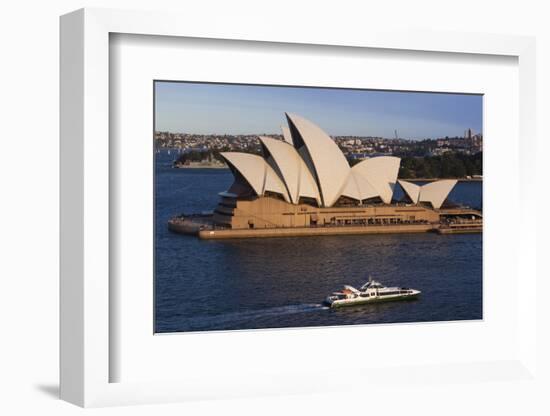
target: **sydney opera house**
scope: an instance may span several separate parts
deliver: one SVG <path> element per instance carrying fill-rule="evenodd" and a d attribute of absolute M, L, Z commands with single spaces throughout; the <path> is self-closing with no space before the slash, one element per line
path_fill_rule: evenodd
<path fill-rule="evenodd" d="M 366 159 L 351 167 L 336 143 L 316 124 L 297 115 L 286 113 L 288 127 L 282 127 L 284 140 L 259 136 L 263 156 L 238 152 L 227 152 L 221 154 L 234 176 L 234 181 L 230 188 L 220 194 L 220 202 L 211 215 L 180 216 L 170 220 L 169 226 L 172 231 L 195 234 L 202 238 L 261 237 L 315 235 L 438 231 L 442 233 L 481 231 L 482 217 L 479 211 L 450 204 L 447 199 L 457 180 L 442 180 L 420 185 L 398 179 L 400 158 L 391 156 L 383 156 Z M 401 187 L 403 196 L 398 201 L 393 196 L 397 186 Z"/>

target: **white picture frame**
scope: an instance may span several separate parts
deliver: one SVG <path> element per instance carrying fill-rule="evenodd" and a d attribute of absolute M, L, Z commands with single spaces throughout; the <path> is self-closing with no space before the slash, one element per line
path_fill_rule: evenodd
<path fill-rule="evenodd" d="M 114 33 L 291 44 L 418 51 L 459 54 L 504 55 L 517 58 L 519 70 L 519 140 L 526 145 L 519 148 L 519 213 L 530 213 L 520 217 L 517 247 L 517 269 L 522 271 L 522 284 L 533 288 L 537 286 L 535 216 L 528 207 L 534 205 L 534 184 L 530 179 L 535 173 L 535 48 L 534 38 L 525 37 L 461 33 L 400 32 L 371 29 L 330 35 L 320 27 L 302 32 L 299 28 L 284 28 L 267 25 L 245 35 L 236 32 L 230 24 L 207 27 L 198 22 L 187 21 L 185 26 L 180 25 L 183 17 L 176 14 L 94 9 L 83 9 L 61 17 L 61 340 L 61 398 L 81 406 L 98 406 L 176 401 L 204 398 L 306 393 L 349 389 L 353 382 L 358 389 L 377 380 L 389 380 L 384 374 L 400 374 L 398 369 L 369 369 L 370 378 L 358 375 L 352 380 L 329 385 L 318 381 L 335 374 L 319 372 L 299 374 L 282 373 L 255 380 L 237 379 L 231 374 L 219 374 L 215 381 L 203 374 L 192 374 L 179 381 L 113 382 L 109 367 L 119 358 L 110 348 L 110 309 L 114 308 L 109 277 L 112 265 L 109 251 L 110 225 L 110 171 L 113 167 L 109 155 L 109 95 L 109 36 Z M 518 292 L 516 318 L 522 323 L 519 327 L 517 355 L 506 360 L 464 363 L 442 362 L 438 365 L 415 363 L 413 378 L 427 384 L 442 380 L 478 383 L 483 379 L 537 382 L 536 338 L 536 303 L 535 290 Z M 305 332 L 300 337 L 315 337 L 315 332 Z M 472 376 L 482 372 L 484 377 Z"/>

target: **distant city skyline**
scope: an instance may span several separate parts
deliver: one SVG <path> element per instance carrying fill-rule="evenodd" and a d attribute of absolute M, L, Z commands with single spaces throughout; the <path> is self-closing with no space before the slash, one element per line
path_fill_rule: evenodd
<path fill-rule="evenodd" d="M 482 132 L 482 95 L 472 94 L 413 92 L 319 88 L 177 82 L 157 81 L 155 85 L 155 130 L 195 134 L 225 134 L 236 135 L 259 134 L 280 134 L 280 125 L 286 125 L 284 112 L 295 113 L 311 120 L 333 136 L 367 136 L 393 138 L 396 130 L 400 138 L 419 139 L 462 136 L 469 127 L 474 135 Z"/>

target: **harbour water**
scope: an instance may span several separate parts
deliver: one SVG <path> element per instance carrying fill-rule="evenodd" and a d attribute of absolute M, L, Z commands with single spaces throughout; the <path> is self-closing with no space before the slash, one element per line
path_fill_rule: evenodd
<path fill-rule="evenodd" d="M 385 323 L 415 322 L 482 319 L 482 234 L 439 235 L 434 233 L 416 234 L 341 236 L 206 241 L 168 232 L 166 225 L 169 218 L 179 213 L 195 213 L 213 209 L 218 201 L 218 192 L 228 189 L 233 177 L 228 169 L 171 169 L 173 157 L 163 152 L 156 154 L 155 219 L 155 332 L 178 332 Z M 325 297 L 345 284 L 361 286 L 370 275 L 388 286 L 408 286 L 422 291 L 420 298 L 414 301 L 376 304 L 331 310 L 320 304 Z M 482 204 L 482 182 L 459 182 L 450 195 L 450 200 L 479 208 Z"/>

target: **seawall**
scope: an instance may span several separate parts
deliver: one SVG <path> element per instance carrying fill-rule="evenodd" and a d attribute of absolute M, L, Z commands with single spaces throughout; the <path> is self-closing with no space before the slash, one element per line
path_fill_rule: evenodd
<path fill-rule="evenodd" d="M 196 234 L 202 239 L 220 239 L 243 238 L 290 237 L 320 236 L 333 235 L 351 235 L 374 234 L 418 233 L 422 233 L 432 231 L 436 229 L 439 225 L 425 224 L 408 224 L 406 225 L 381 225 L 359 226 L 308 227 L 284 228 L 246 229 L 210 229 L 198 230 Z"/>

